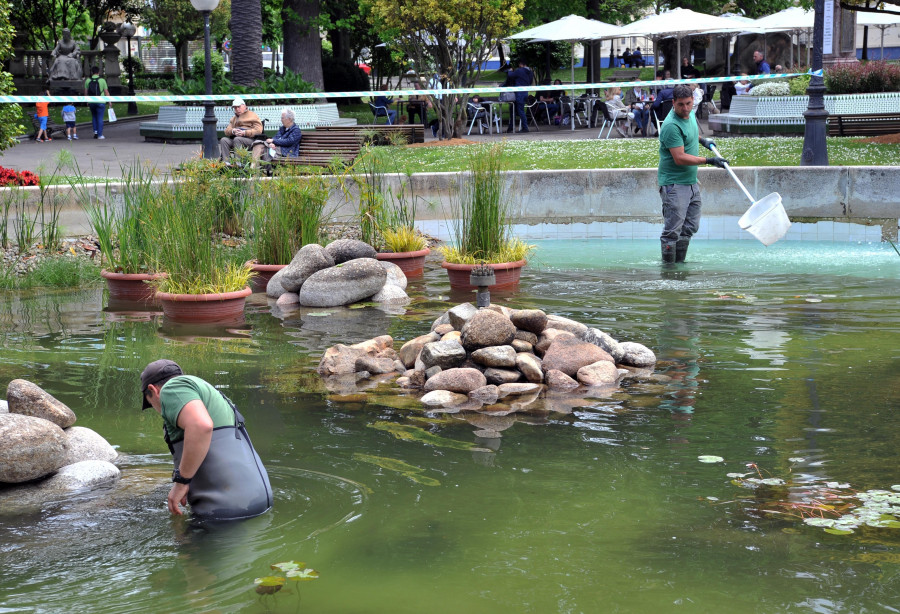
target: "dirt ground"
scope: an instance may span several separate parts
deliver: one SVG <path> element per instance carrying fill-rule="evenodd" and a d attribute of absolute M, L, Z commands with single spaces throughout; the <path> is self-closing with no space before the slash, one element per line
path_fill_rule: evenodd
<path fill-rule="evenodd" d="M 900 133 L 896 133 L 890 134 L 866 138 L 865 141 L 869 143 L 878 144 L 900 144 Z"/>
<path fill-rule="evenodd" d="M 466 145 L 471 145 L 478 144 L 474 141 L 461 138 L 453 138 L 455 139 L 443 140 L 437 140 L 420 143 L 411 144 L 407 147 L 422 147 L 443 146 Z"/>

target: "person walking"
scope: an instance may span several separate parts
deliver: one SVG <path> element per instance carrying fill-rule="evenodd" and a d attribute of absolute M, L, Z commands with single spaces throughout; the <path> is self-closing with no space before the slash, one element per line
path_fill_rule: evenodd
<path fill-rule="evenodd" d="M 67 140 L 78 140 L 76 125 L 76 107 L 69 101 L 62 109 L 62 118 L 66 127 Z"/>
<path fill-rule="evenodd" d="M 758 75 L 771 74 L 771 69 L 769 64 L 765 61 L 763 53 L 759 50 L 755 50 L 753 53 L 753 60 L 756 65 L 756 74 Z"/>
<path fill-rule="evenodd" d="M 110 96 L 107 83 L 105 79 L 99 76 L 100 70 L 98 66 L 93 66 L 91 70 L 91 76 L 85 82 L 85 96 Z M 89 106 L 91 113 L 93 130 L 95 139 L 104 139 L 103 132 L 104 118 L 104 114 L 106 106 L 104 102 L 90 102 Z"/>
<path fill-rule="evenodd" d="M 512 87 L 526 87 L 532 85 L 533 81 L 533 74 L 530 68 L 528 68 L 524 59 L 520 58 L 518 61 L 518 67 L 507 75 L 507 84 Z M 516 115 L 520 119 L 521 125 L 518 133 L 529 133 L 528 122 L 525 112 L 525 103 L 528 95 L 528 91 L 517 91 L 515 94 L 515 115 L 511 117 L 509 126 L 506 132 L 513 132 L 514 130 Z"/>
<path fill-rule="evenodd" d="M 52 141 L 49 132 L 47 131 L 47 127 L 49 116 L 49 102 L 36 102 L 36 115 L 39 122 L 39 129 L 36 136 L 36 142 L 48 141 Z M 50 96 L 49 88 L 41 92 L 41 95 Z"/>
<path fill-rule="evenodd" d="M 244 425 L 244 418 L 227 397 L 201 378 L 184 374 L 180 366 L 171 360 L 162 359 L 149 363 L 141 374 L 142 410 L 152 406 L 163 417 L 165 438 L 174 459 L 173 484 L 167 498 L 168 511 L 176 515 L 184 514 L 180 506 L 190 505 L 192 514 L 201 519 L 227 520 L 248 518 L 260 515 L 272 508 L 273 496 L 266 470 L 252 445 Z"/>
<path fill-rule="evenodd" d="M 658 183 L 662 206 L 664 226 L 661 236 L 661 250 L 663 264 L 684 262 L 692 235 L 698 230 L 701 214 L 701 198 L 697 176 L 697 167 L 706 163 L 723 169 L 728 161 L 720 157 L 702 157 L 698 155 L 700 144 L 711 150 L 715 143 L 699 136 L 698 124 L 693 114 L 693 96 L 690 87 L 680 83 L 673 89 L 673 108 L 662 124 L 659 135 L 659 150 Z"/>

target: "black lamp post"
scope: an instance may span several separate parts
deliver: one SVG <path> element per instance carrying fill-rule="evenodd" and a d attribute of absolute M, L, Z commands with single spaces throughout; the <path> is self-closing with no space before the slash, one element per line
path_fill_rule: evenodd
<path fill-rule="evenodd" d="M 824 2 L 834 0 L 815 0 L 815 12 L 811 69 L 813 73 L 807 92 L 809 96 L 808 110 L 804 112 L 805 122 L 804 142 L 800 166 L 829 166 L 826 139 L 826 119 L 829 115 L 824 106 L 824 95 L 825 89 L 823 72 Z"/>
<path fill-rule="evenodd" d="M 135 96 L 133 68 L 131 50 L 131 38 L 136 34 L 136 27 L 131 23 L 125 22 L 120 27 L 120 34 L 126 38 L 127 42 L 128 73 L 129 81 L 128 96 Z M 136 101 L 133 100 L 128 102 L 127 111 L 127 115 L 136 115 L 138 112 Z"/>
<path fill-rule="evenodd" d="M 204 21 L 205 80 L 205 93 L 209 98 L 204 102 L 205 112 L 202 119 L 203 127 L 203 157 L 209 159 L 218 158 L 219 156 L 214 103 L 212 99 L 211 49 L 210 44 L 210 14 L 219 5 L 219 0 L 191 0 L 191 4 L 203 15 Z"/>

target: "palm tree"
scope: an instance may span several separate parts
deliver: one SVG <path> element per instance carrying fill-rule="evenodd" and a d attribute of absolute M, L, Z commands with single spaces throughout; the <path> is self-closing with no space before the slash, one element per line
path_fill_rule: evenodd
<path fill-rule="evenodd" d="M 319 0 L 285 0 L 282 9 L 284 52 L 284 66 L 301 75 L 307 81 L 313 83 L 320 91 L 324 89 L 321 53 L 321 39 L 318 26 L 320 7 Z"/>
<path fill-rule="evenodd" d="M 232 36 L 231 43 L 232 47 L 231 64 L 233 82 L 242 85 L 253 85 L 263 79 L 262 52 L 262 17 L 260 0 L 232 0 L 231 9 L 231 21 L 230 28 Z"/>

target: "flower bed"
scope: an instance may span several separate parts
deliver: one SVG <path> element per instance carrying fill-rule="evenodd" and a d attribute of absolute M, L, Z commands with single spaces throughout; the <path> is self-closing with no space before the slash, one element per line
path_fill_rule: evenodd
<path fill-rule="evenodd" d="M 13 169 L 4 167 L 0 167 L 0 186 L 6 187 L 11 186 L 35 186 L 39 185 L 39 176 L 27 170 L 18 172 Z"/>

